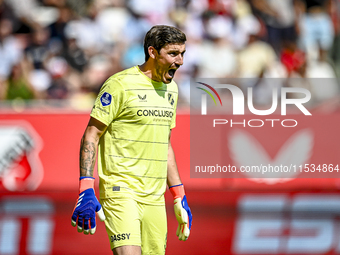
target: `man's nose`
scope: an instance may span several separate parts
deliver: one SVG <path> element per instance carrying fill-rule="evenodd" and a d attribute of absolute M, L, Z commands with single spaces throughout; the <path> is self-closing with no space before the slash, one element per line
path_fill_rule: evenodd
<path fill-rule="evenodd" d="M 175 64 L 179 66 L 178 67 L 182 65 L 183 65 L 183 56 L 180 54 L 178 54 L 175 61 Z"/>

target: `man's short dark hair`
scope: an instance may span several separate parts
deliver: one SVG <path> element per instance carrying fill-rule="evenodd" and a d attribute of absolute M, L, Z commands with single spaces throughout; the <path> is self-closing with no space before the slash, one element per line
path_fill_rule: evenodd
<path fill-rule="evenodd" d="M 158 53 L 165 45 L 173 43 L 184 44 L 186 40 L 186 36 L 182 31 L 175 27 L 163 25 L 156 25 L 151 28 L 147 33 L 144 40 L 144 46 L 145 60 L 146 62 L 149 58 L 148 47 L 153 46 L 157 51 Z"/>

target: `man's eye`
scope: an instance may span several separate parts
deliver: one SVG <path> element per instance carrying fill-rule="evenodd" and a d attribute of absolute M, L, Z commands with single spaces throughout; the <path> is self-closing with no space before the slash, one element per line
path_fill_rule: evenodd
<path fill-rule="evenodd" d="M 172 57 L 176 56 L 176 53 L 170 53 L 170 56 L 174 56 Z"/>

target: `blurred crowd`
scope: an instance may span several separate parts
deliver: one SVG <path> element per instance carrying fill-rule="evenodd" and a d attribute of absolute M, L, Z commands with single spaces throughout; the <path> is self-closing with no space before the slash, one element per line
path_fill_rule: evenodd
<path fill-rule="evenodd" d="M 190 100 L 190 78 L 197 78 L 280 78 L 283 82 L 278 86 L 304 86 L 312 92 L 314 100 L 319 102 L 333 98 L 339 91 L 337 78 L 340 73 L 340 1 L 334 0 L 136 0 L 0 0 L 0 100 L 29 100 L 34 99 L 49 100 L 56 102 L 65 100 L 77 109 L 87 109 L 91 107 L 94 99 L 104 81 L 111 75 L 124 69 L 144 62 L 143 39 L 146 32 L 155 24 L 164 24 L 177 26 L 185 32 L 188 38 L 184 64 L 176 74 L 175 79 L 180 89 L 179 107 L 186 107 Z M 268 84 L 254 82 L 252 86 L 258 90 L 254 94 L 258 103 L 267 103 L 268 97 L 264 91 Z M 333 82 L 308 82 L 308 78 L 325 78 Z M 288 78 L 299 78 L 299 82 L 284 82 Z M 307 81 L 301 85 L 300 79 Z"/>

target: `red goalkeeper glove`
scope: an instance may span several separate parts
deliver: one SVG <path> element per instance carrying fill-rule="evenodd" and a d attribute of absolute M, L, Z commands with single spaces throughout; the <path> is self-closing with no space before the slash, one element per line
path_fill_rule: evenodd
<path fill-rule="evenodd" d="M 179 240 L 183 241 L 187 240 L 190 234 L 191 227 L 192 223 L 192 214 L 187 202 L 183 184 L 178 184 L 180 185 L 176 185 L 169 187 L 170 191 L 174 198 L 174 209 L 176 217 L 177 220 L 179 225 L 178 226 L 176 234 L 178 236 Z"/>
<path fill-rule="evenodd" d="M 94 177 L 80 177 L 80 187 L 79 196 L 75 207 L 73 213 L 71 222 L 73 226 L 79 225 L 77 227 L 78 232 L 84 231 L 84 234 L 90 234 L 88 233 L 94 234 L 96 230 L 96 222 L 95 213 L 97 213 L 101 221 L 105 221 L 105 216 L 102 208 L 95 195 L 94 190 Z"/>

